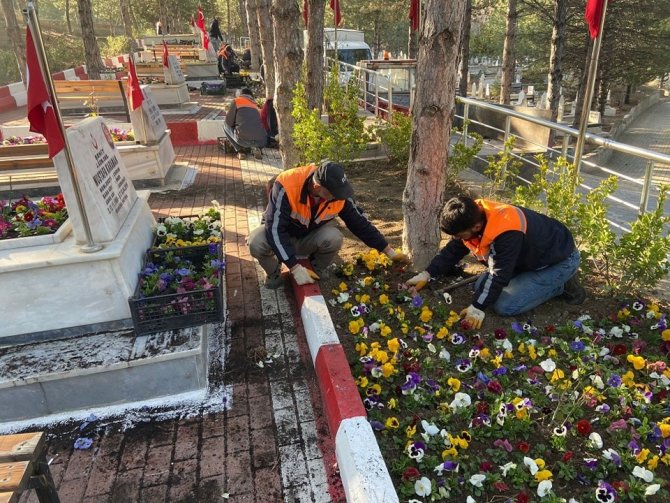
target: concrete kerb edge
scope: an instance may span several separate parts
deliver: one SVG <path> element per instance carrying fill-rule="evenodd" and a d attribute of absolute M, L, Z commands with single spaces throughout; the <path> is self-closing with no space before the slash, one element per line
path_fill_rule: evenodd
<path fill-rule="evenodd" d="M 399 501 L 395 488 L 371 427 L 368 421 L 355 383 L 328 310 L 320 290 L 313 285 L 299 286 L 292 280 L 293 292 L 298 303 L 306 337 L 321 389 L 328 422 L 335 442 L 336 456 L 345 493 L 349 503 L 394 503 Z M 352 396 L 345 400 L 343 391 L 355 391 L 354 405 L 352 409 Z"/>

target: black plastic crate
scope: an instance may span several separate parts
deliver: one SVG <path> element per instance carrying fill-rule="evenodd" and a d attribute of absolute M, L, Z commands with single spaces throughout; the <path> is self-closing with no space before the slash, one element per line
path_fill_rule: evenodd
<path fill-rule="evenodd" d="M 227 81 L 223 80 L 218 83 L 212 83 L 202 82 L 200 90 L 200 95 L 226 95 L 227 91 Z"/>
<path fill-rule="evenodd" d="M 171 293 L 153 296 L 141 297 L 141 275 L 135 290 L 134 296 L 129 299 L 129 305 L 136 334 L 140 335 L 150 333 L 199 325 L 207 323 L 220 321 L 224 320 L 223 297 L 223 269 L 219 273 L 219 285 L 209 290 L 194 290 L 182 293 Z M 169 254 L 182 260 L 189 260 L 196 268 L 200 268 L 208 255 L 210 245 L 162 249 L 149 249 L 145 255 L 143 269 L 150 263 L 158 264 L 163 263 L 167 260 Z M 217 258 L 222 261 L 222 246 L 220 243 L 217 247 Z"/>

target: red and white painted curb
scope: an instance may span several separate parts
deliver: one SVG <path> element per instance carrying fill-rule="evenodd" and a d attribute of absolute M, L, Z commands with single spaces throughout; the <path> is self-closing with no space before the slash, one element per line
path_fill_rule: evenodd
<path fill-rule="evenodd" d="M 335 440 L 336 456 L 346 497 L 349 503 L 395 503 L 399 500 L 370 424 L 347 360 L 329 313 L 325 300 L 316 284 L 301 286 L 292 281 L 292 285 L 301 316 L 309 348 L 318 379 L 328 423 Z"/>

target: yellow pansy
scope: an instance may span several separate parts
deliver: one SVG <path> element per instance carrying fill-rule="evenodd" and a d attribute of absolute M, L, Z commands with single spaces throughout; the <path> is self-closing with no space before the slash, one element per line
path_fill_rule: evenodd
<path fill-rule="evenodd" d="M 338 287 L 341 292 L 344 292 L 348 290 L 348 287 L 346 283 L 342 282 L 341 282 Z"/>
<path fill-rule="evenodd" d="M 456 378 L 452 377 L 448 379 L 447 383 L 451 388 L 454 392 L 458 392 L 460 390 L 461 386 L 461 381 Z"/>
<path fill-rule="evenodd" d="M 650 449 L 644 448 L 635 456 L 638 463 L 640 464 L 647 460 L 648 457 L 650 453 Z"/>
<path fill-rule="evenodd" d="M 630 314 L 630 310 L 627 308 L 622 308 L 617 314 L 618 318 L 620 319 L 624 319 L 628 318 Z"/>
<path fill-rule="evenodd" d="M 646 362 L 644 358 L 640 356 L 632 355 L 628 355 L 627 357 L 627 361 L 632 364 L 635 369 L 638 370 L 645 368 L 646 364 Z"/>
<path fill-rule="evenodd" d="M 520 352 L 518 353 L 525 354 L 526 352 L 526 346 L 523 342 L 519 344 L 517 350 Z"/>
<path fill-rule="evenodd" d="M 427 307 L 425 305 L 422 309 L 420 316 L 420 320 L 425 323 L 427 323 L 431 321 L 433 314 L 431 310 Z"/>
<path fill-rule="evenodd" d="M 397 401 L 395 398 L 390 398 L 387 404 L 388 409 L 396 409 L 397 407 L 398 402 Z"/>
<path fill-rule="evenodd" d="M 529 345 L 528 347 L 528 351 L 529 357 L 533 360 L 535 360 L 537 358 L 537 354 L 536 349 L 534 345 Z"/>
<path fill-rule="evenodd" d="M 371 351 L 370 356 L 373 358 L 378 362 L 382 364 L 386 363 L 389 359 L 388 354 L 386 351 L 376 350 L 372 352 Z"/>
<path fill-rule="evenodd" d="M 368 384 L 368 378 L 364 376 L 360 376 L 356 381 L 356 384 L 361 388 L 367 388 Z"/>
<path fill-rule="evenodd" d="M 491 355 L 489 348 L 484 347 L 486 348 L 481 349 L 479 354 L 478 357 L 483 360 L 486 361 L 487 361 L 490 359 Z"/>
<path fill-rule="evenodd" d="M 363 282 L 364 286 L 368 287 L 369 286 L 374 282 L 374 278 L 370 276 L 367 276 L 363 278 Z"/>
<path fill-rule="evenodd" d="M 385 422 L 385 426 L 390 429 L 396 429 L 400 426 L 399 421 L 396 417 L 388 417 Z"/>
<path fill-rule="evenodd" d="M 384 305 L 389 303 L 389 299 L 387 295 L 385 294 L 383 294 L 379 296 L 379 301 L 380 305 Z M 389 314 L 391 314 L 390 312 Z"/>
<path fill-rule="evenodd" d="M 355 346 L 356 351 L 358 352 L 359 356 L 363 356 L 367 353 L 368 349 L 368 345 L 363 342 L 358 342 Z"/>
<path fill-rule="evenodd" d="M 622 383 L 629 388 L 634 386 L 635 384 L 634 379 L 634 375 L 632 371 L 627 371 L 626 373 L 622 375 Z"/>
<path fill-rule="evenodd" d="M 348 327 L 351 334 L 355 335 L 359 333 L 361 329 L 361 328 L 357 320 L 352 320 L 351 322 L 350 320 Z"/>
<path fill-rule="evenodd" d="M 663 438 L 667 438 L 670 434 L 670 424 L 663 423 L 659 423 L 658 426 L 661 432 Z"/>
<path fill-rule="evenodd" d="M 450 327 L 460 320 L 460 314 L 452 310 L 449 314 L 449 317 L 447 321 L 447 326 Z"/>
<path fill-rule="evenodd" d="M 495 368 L 499 368 L 502 364 L 502 355 L 497 355 L 492 359 L 492 363 Z"/>
<path fill-rule="evenodd" d="M 388 363 L 383 364 L 382 367 L 382 375 L 386 378 L 388 378 L 395 373 L 396 370 L 394 365 L 391 363 L 386 362 Z"/>
<path fill-rule="evenodd" d="M 662 456 L 661 461 L 662 462 L 666 465 L 670 465 L 670 452 L 667 452 L 666 454 Z"/>
<path fill-rule="evenodd" d="M 647 463 L 648 468 L 651 470 L 655 470 L 657 467 L 660 459 L 658 455 L 654 455 Z"/>
<path fill-rule="evenodd" d="M 437 332 L 435 335 L 438 340 L 444 339 L 448 334 L 449 333 L 447 328 L 445 327 L 441 327 Z"/>
<path fill-rule="evenodd" d="M 548 356 L 553 358 L 557 356 L 557 351 L 553 348 L 548 351 Z"/>
<path fill-rule="evenodd" d="M 542 458 L 538 458 L 534 460 L 540 470 L 542 470 L 544 469 L 546 465 L 544 460 Z"/>
<path fill-rule="evenodd" d="M 360 298 L 360 302 L 365 304 L 369 304 L 370 302 L 370 295 L 366 294 L 362 294 Z"/>
<path fill-rule="evenodd" d="M 442 458 L 443 460 L 450 459 L 454 459 L 458 457 L 458 452 L 454 447 L 450 447 L 452 448 L 446 449 L 442 452 Z"/>
<path fill-rule="evenodd" d="M 406 323 L 402 323 L 400 327 L 401 332 L 406 335 L 409 331 L 409 328 L 407 324 Z"/>
<path fill-rule="evenodd" d="M 552 472 L 549 470 L 544 469 L 539 471 L 535 474 L 535 477 L 536 481 L 540 482 L 546 480 L 551 480 L 553 476 Z"/>
<path fill-rule="evenodd" d="M 416 433 L 416 425 L 408 425 L 405 430 L 407 438 L 411 439 Z"/>
<path fill-rule="evenodd" d="M 392 338 L 387 341 L 387 346 L 390 352 L 396 353 L 400 349 L 400 344 L 398 338 Z"/>
<path fill-rule="evenodd" d="M 664 341 L 670 341 L 670 328 L 663 330 L 661 334 L 663 342 Z"/>
<path fill-rule="evenodd" d="M 351 302 L 347 302 L 342 306 L 344 310 L 350 310 L 353 305 Z"/>
<path fill-rule="evenodd" d="M 513 359 L 514 357 L 514 355 L 512 351 L 505 351 L 504 356 L 507 359 Z"/>
<path fill-rule="evenodd" d="M 391 334 L 392 330 L 388 325 L 384 324 L 382 324 L 380 330 L 380 334 L 382 337 L 386 337 Z"/>
<path fill-rule="evenodd" d="M 553 384 L 554 383 L 564 378 L 565 376 L 564 372 L 560 369 L 555 369 L 552 374 L 550 380 Z"/>

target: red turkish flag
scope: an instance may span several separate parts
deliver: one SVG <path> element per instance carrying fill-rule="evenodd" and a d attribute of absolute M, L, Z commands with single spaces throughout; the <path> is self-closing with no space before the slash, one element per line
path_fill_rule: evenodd
<path fill-rule="evenodd" d="M 340 25 L 342 18 L 340 7 L 340 3 L 339 0 L 330 0 L 330 8 L 334 11 L 335 21 L 335 25 L 338 26 Z"/>
<path fill-rule="evenodd" d="M 204 15 L 201 8 L 199 6 L 198 11 L 198 15 L 196 23 L 197 27 L 202 31 L 206 31 L 205 28 L 205 22 Z"/>
<path fill-rule="evenodd" d="M 420 19 L 420 0 L 410 0 L 410 7 L 409 12 L 410 26 L 412 31 L 416 31 L 419 29 Z"/>
<path fill-rule="evenodd" d="M 308 0 L 304 0 L 303 5 L 303 18 L 305 26 L 307 27 L 308 23 L 309 15 L 309 9 Z"/>
<path fill-rule="evenodd" d="M 28 27 L 26 37 L 26 66 L 27 100 L 28 118 L 30 125 L 29 131 L 42 134 L 48 142 L 48 154 L 51 159 L 64 148 L 65 144 L 56 114 L 48 92 L 46 84 L 39 62 L 30 27 Z"/>
<path fill-rule="evenodd" d="M 603 9 L 605 0 L 587 0 L 585 11 L 585 18 L 589 27 L 590 36 L 593 40 L 598 37 L 603 13 Z"/>
<path fill-rule="evenodd" d="M 128 64 L 128 83 L 127 94 L 130 110 L 133 111 L 141 106 L 144 98 L 136 72 L 132 56 L 130 56 Z"/>
<path fill-rule="evenodd" d="M 168 56 L 169 56 L 168 52 L 168 48 L 166 43 L 164 39 L 163 44 L 163 65 L 165 68 L 169 68 L 169 63 Z"/>

